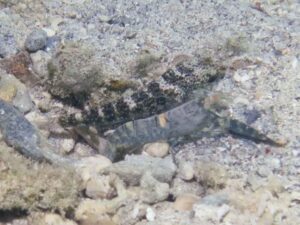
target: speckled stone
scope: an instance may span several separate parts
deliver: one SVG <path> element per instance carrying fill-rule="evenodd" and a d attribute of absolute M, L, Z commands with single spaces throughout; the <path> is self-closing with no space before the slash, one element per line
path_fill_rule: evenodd
<path fill-rule="evenodd" d="M 47 41 L 47 34 L 44 30 L 40 29 L 35 29 L 37 30 L 32 31 L 27 38 L 25 42 L 25 48 L 30 52 L 35 52 L 44 48 L 45 48 Z"/>

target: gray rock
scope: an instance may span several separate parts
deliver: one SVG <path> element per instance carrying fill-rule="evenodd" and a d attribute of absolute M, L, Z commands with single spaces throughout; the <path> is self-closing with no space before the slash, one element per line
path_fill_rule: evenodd
<path fill-rule="evenodd" d="M 89 197 L 93 199 L 111 199 L 116 196 L 116 190 L 113 184 L 114 182 L 114 176 L 93 176 L 87 181 L 85 190 L 85 194 Z"/>
<path fill-rule="evenodd" d="M 16 96 L 13 101 L 13 103 L 21 112 L 26 113 L 30 111 L 32 109 L 33 105 L 31 98 L 27 90 L 21 90 L 19 89 Z"/>
<path fill-rule="evenodd" d="M 43 78 L 47 77 L 48 73 L 48 69 L 47 66 L 48 62 L 51 58 L 51 55 L 48 53 L 44 51 L 38 51 L 35 53 L 30 54 L 30 56 L 32 60 L 33 65 L 33 69 L 39 77 Z"/>
<path fill-rule="evenodd" d="M 124 161 L 117 162 L 108 167 L 103 170 L 104 173 L 115 173 L 128 184 L 133 185 L 139 185 L 141 178 L 147 170 L 151 173 L 154 178 L 161 182 L 166 183 L 170 183 L 176 171 L 176 167 L 173 162 L 171 157 L 166 157 L 162 159 L 143 155 L 127 155 Z"/>
<path fill-rule="evenodd" d="M 193 179 L 194 175 L 194 171 L 193 164 L 190 162 L 183 162 L 179 163 L 178 173 L 180 178 L 184 180 L 187 180 L 188 181 Z"/>
<path fill-rule="evenodd" d="M 44 30 L 40 29 L 35 29 L 37 30 L 32 31 L 26 39 L 25 44 L 25 48 L 30 52 L 35 52 L 37 51 L 45 48 L 47 43 L 47 34 Z"/>
<path fill-rule="evenodd" d="M 268 177 L 271 173 L 272 175 L 272 170 L 267 166 L 263 166 L 265 165 L 261 166 L 257 169 L 257 174 L 262 177 Z"/>
<path fill-rule="evenodd" d="M 196 180 L 201 183 L 205 186 L 215 188 L 225 187 L 229 176 L 228 172 L 224 166 L 218 163 L 208 161 L 204 160 L 200 160 L 195 162 L 194 169 L 194 175 Z"/>
<path fill-rule="evenodd" d="M 199 196 L 204 195 L 205 191 L 204 187 L 202 186 L 197 182 L 196 181 L 194 182 L 191 181 L 187 182 L 181 179 L 176 177 L 173 181 L 172 183 L 171 194 L 175 197 L 177 197 L 183 195 L 187 193 Z"/>
<path fill-rule="evenodd" d="M 201 199 L 200 202 L 202 204 L 214 206 L 220 206 L 224 204 L 228 204 L 229 202 L 229 196 L 226 195 L 221 193 L 215 193 L 217 194 L 208 195 Z"/>
<path fill-rule="evenodd" d="M 141 184 L 140 184 L 143 189 L 141 193 L 141 199 L 143 202 L 151 204 L 163 201 L 168 198 L 169 192 L 170 192 L 169 185 L 169 184 L 160 182 L 155 179 L 150 172 L 147 172 L 146 172 L 141 179 Z"/>
<path fill-rule="evenodd" d="M 17 53 L 17 46 L 16 41 L 14 37 L 15 36 L 9 33 L 0 34 L 0 58 L 3 58 L 11 56 Z"/>

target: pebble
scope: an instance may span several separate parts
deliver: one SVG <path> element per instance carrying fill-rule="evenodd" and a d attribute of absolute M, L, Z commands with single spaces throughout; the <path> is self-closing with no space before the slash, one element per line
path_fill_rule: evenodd
<path fill-rule="evenodd" d="M 28 91 L 23 89 L 24 90 L 17 89 L 20 91 L 18 91 L 16 96 L 13 101 L 14 106 L 16 106 L 21 112 L 26 113 L 30 111 L 31 111 L 32 107 L 33 107 L 33 103 L 29 94 Z"/>
<path fill-rule="evenodd" d="M 74 154 L 80 157 L 80 158 L 85 157 L 89 157 L 95 155 L 94 151 L 95 150 L 88 145 L 80 142 L 79 142 L 77 143 L 76 144 L 74 148 Z"/>
<path fill-rule="evenodd" d="M 99 15 L 98 18 L 100 22 L 107 22 L 111 19 L 107 16 L 103 15 Z"/>
<path fill-rule="evenodd" d="M 169 184 L 165 183 L 162 183 L 156 180 L 149 171 L 144 174 L 142 178 L 141 177 L 140 185 L 142 189 L 140 199 L 145 203 L 151 204 L 163 201 L 167 199 L 169 195 L 170 191 L 170 189 Z"/>
<path fill-rule="evenodd" d="M 272 170 L 267 166 L 263 166 L 265 165 L 261 166 L 260 166 L 257 171 L 258 175 L 262 177 L 266 177 L 270 175 L 271 173 L 272 175 Z"/>
<path fill-rule="evenodd" d="M 284 179 L 279 176 L 275 175 L 271 175 L 268 177 L 268 181 L 266 185 L 266 188 L 273 193 L 274 193 L 278 194 L 283 192 L 285 190 L 285 186 L 287 183 Z"/>
<path fill-rule="evenodd" d="M 72 138 L 64 138 L 66 139 L 62 139 L 61 146 L 61 148 L 64 154 L 69 153 L 74 149 L 75 143 L 74 139 Z"/>
<path fill-rule="evenodd" d="M 30 55 L 32 62 L 32 68 L 37 75 L 41 78 L 46 78 L 48 75 L 48 62 L 51 58 L 51 55 L 44 51 L 40 50 L 34 53 L 31 53 Z"/>
<path fill-rule="evenodd" d="M 27 89 L 25 85 L 22 83 L 16 78 L 13 75 L 5 73 L 4 71 L 0 70 L 0 95 L 2 99 L 12 103 L 17 108 L 22 112 L 25 113 L 29 112 L 32 109 L 33 105 L 31 98 Z"/>
<path fill-rule="evenodd" d="M 0 34 L 0 58 L 4 58 L 9 57 L 17 53 L 18 49 L 17 44 L 13 36 L 14 35 L 2 34 L 3 30 Z"/>
<path fill-rule="evenodd" d="M 194 169 L 192 163 L 188 162 L 184 162 L 179 164 L 178 172 L 178 176 L 182 179 L 188 181 L 192 180 L 194 177 Z"/>
<path fill-rule="evenodd" d="M 81 225 L 116 225 L 112 220 L 106 213 L 105 206 L 99 202 L 94 200 L 86 200 L 81 202 L 76 210 L 75 215 L 76 220 L 80 222 Z"/>
<path fill-rule="evenodd" d="M 236 82 L 243 83 L 249 80 L 250 79 L 251 79 L 249 75 L 247 74 L 242 75 L 237 72 L 235 72 L 233 76 L 233 77 Z"/>
<path fill-rule="evenodd" d="M 73 149 L 75 145 L 75 142 L 72 137 L 71 134 L 69 134 L 65 136 L 64 135 L 60 136 L 50 135 L 48 138 L 49 143 L 55 148 L 55 151 L 61 155 L 66 155 L 70 153 Z"/>
<path fill-rule="evenodd" d="M 26 51 L 20 51 L 20 52 L 8 58 L 6 58 L 0 61 L 0 67 L 8 73 L 13 75 L 20 81 L 25 84 L 29 84 L 33 85 L 34 84 L 38 81 L 36 76 L 32 72 L 31 68 L 32 66 L 32 62 L 29 53 Z"/>
<path fill-rule="evenodd" d="M 193 209 L 195 217 L 199 219 L 199 223 L 208 224 L 218 224 L 223 221 L 226 216 L 230 211 L 230 206 L 226 204 L 220 205 L 221 206 L 213 205 L 207 205 L 201 201 L 199 202 L 194 204 Z"/>
<path fill-rule="evenodd" d="M 153 222 L 155 219 L 156 215 L 154 211 L 151 207 L 148 207 L 146 210 L 146 218 L 148 221 Z"/>
<path fill-rule="evenodd" d="M 270 168 L 274 170 L 274 169 L 277 170 L 281 168 L 281 163 L 280 159 L 272 157 L 269 157 L 265 159 L 266 165 Z"/>
<path fill-rule="evenodd" d="M 172 183 L 171 194 L 175 197 L 177 197 L 187 193 L 192 194 L 197 196 L 201 196 L 204 195 L 205 191 L 204 187 L 199 184 L 199 183 L 195 181 L 193 182 L 191 181 L 187 182 L 183 180 L 180 178 L 176 177 L 173 181 Z"/>
<path fill-rule="evenodd" d="M 224 218 L 230 211 L 230 206 L 229 206 L 225 204 L 223 205 L 218 209 L 217 214 L 217 218 L 219 222 L 222 222 Z"/>
<path fill-rule="evenodd" d="M 80 202 L 79 205 L 75 211 L 75 219 L 80 222 L 81 225 L 116 225 L 116 224 L 109 215 L 110 215 L 114 214 L 121 205 L 125 203 L 126 198 L 123 197 L 125 196 L 119 196 L 111 200 L 96 200 L 86 199 Z"/>
<path fill-rule="evenodd" d="M 13 84 L 7 84 L 3 86 L 1 84 L 0 91 L 0 98 L 4 100 L 4 101 L 11 102 L 12 102 L 17 93 L 17 87 Z"/>
<path fill-rule="evenodd" d="M 197 181 L 202 183 L 205 186 L 215 188 L 221 188 L 225 186 L 228 178 L 228 173 L 226 169 L 220 164 L 212 162 L 199 160 L 195 162 L 194 169 L 195 177 Z"/>
<path fill-rule="evenodd" d="M 49 28 L 42 28 L 42 31 L 43 29 L 46 33 L 48 37 L 53 37 L 56 33 L 53 29 Z"/>
<path fill-rule="evenodd" d="M 195 195 L 191 194 L 184 194 L 182 195 L 177 197 L 175 202 L 174 203 L 173 208 L 179 211 L 189 211 L 193 209 L 193 204 L 199 200 L 199 197 Z"/>
<path fill-rule="evenodd" d="M 102 170 L 107 167 L 111 165 L 112 163 L 109 159 L 103 156 L 99 155 L 96 156 L 83 158 L 81 160 L 81 164 L 77 169 L 84 183 L 85 183 L 90 179 L 96 175 Z"/>
<path fill-rule="evenodd" d="M 156 143 L 152 143 L 146 144 L 144 145 L 143 150 L 145 152 L 149 155 L 153 157 L 157 157 L 161 158 L 165 157 L 168 153 L 170 148 L 169 144 L 166 142 L 154 142 Z"/>
<path fill-rule="evenodd" d="M 59 123 L 55 122 L 51 123 L 49 126 L 49 130 L 52 135 L 53 133 L 53 136 L 68 136 L 70 132 L 64 129 Z M 52 119 L 56 119 L 58 118 L 54 118 Z"/>
<path fill-rule="evenodd" d="M 25 41 L 25 48 L 30 52 L 36 52 L 36 51 L 44 49 L 46 47 L 47 39 L 47 33 L 42 29 L 37 29 L 33 31 L 32 31 L 28 36 Z"/>
<path fill-rule="evenodd" d="M 114 173 L 116 174 L 129 185 L 139 185 L 141 178 L 145 173 L 145 172 L 149 171 L 155 179 L 163 183 L 170 183 L 176 171 L 176 166 L 173 161 L 171 157 L 166 157 L 162 159 L 160 158 L 152 157 L 144 155 L 127 155 L 124 160 L 113 164 L 103 170 L 103 173 Z"/>
<path fill-rule="evenodd" d="M 42 112 L 49 112 L 51 108 L 51 103 L 50 105 L 51 99 L 51 95 L 47 92 L 41 92 L 38 97 L 33 99 L 33 100 L 35 104 L 39 109 Z"/>
<path fill-rule="evenodd" d="M 136 200 L 131 199 L 127 201 L 125 206 L 121 207 L 118 210 L 117 214 L 114 215 L 113 220 L 115 222 L 120 225 L 131 225 L 138 224 L 138 222 L 145 219 L 146 217 L 146 209 L 150 206 L 139 202 L 134 201 Z"/>
<path fill-rule="evenodd" d="M 112 181 L 112 177 L 108 175 L 109 176 L 105 176 L 104 175 L 100 176 L 94 176 L 87 182 L 85 190 L 85 194 L 89 197 L 93 199 L 100 199 L 98 198 L 106 199 L 110 199 L 116 196 L 116 192 L 115 188 L 111 185 Z"/>
<path fill-rule="evenodd" d="M 220 206 L 224 204 L 228 204 L 230 200 L 229 201 L 229 196 L 225 194 L 221 193 L 217 193 L 209 195 L 208 195 L 201 199 L 200 201 L 202 204 L 216 206 Z"/>

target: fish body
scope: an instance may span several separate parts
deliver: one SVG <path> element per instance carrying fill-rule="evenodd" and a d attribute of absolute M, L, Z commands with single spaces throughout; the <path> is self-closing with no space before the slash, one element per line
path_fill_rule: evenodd
<path fill-rule="evenodd" d="M 231 133 L 254 141 L 267 143 L 273 145 L 282 146 L 282 144 L 270 138 L 253 128 L 244 123 L 232 118 L 227 114 L 224 116 L 219 111 L 215 111 L 224 108 L 224 102 L 220 101 L 220 98 L 215 96 L 210 96 L 204 99 L 198 98 L 187 102 L 166 112 L 143 119 L 136 120 L 128 122 L 116 128 L 114 132 L 110 133 L 107 138 L 111 145 L 111 150 L 116 158 L 121 158 L 132 150 L 144 144 L 161 140 L 168 140 L 179 137 L 192 135 L 197 133 L 196 137 L 201 139 L 201 136 L 210 136 L 216 134 L 220 134 Z"/>
<path fill-rule="evenodd" d="M 275 145 L 282 146 L 282 143 L 277 142 L 249 126 L 239 121 L 226 116 L 222 116 L 220 112 L 224 105 L 222 101 L 218 98 L 206 97 L 208 98 L 196 98 L 170 110 L 160 114 L 141 119 L 130 121 L 118 127 L 111 133 L 106 136 L 108 143 L 107 148 L 105 151 L 110 159 L 114 161 L 122 158 L 133 150 L 147 143 L 175 138 L 192 134 L 200 131 L 204 135 L 205 133 L 212 134 L 215 129 L 219 129 L 222 133 L 231 133 L 256 141 L 260 141 Z M 54 152 L 37 130 L 24 116 L 24 115 L 10 104 L 0 99 L 0 129 L 6 143 L 14 148 L 24 155 L 33 159 L 41 161 L 44 160 L 62 166 L 77 166 L 79 161 L 67 158 L 59 155 Z"/>

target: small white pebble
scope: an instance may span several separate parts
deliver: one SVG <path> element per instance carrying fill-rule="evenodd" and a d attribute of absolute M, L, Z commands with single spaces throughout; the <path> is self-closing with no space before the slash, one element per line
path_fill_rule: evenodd
<path fill-rule="evenodd" d="M 217 213 L 218 221 L 221 222 L 228 213 L 230 211 L 230 207 L 227 205 L 226 204 L 222 205 L 218 210 Z"/>
<path fill-rule="evenodd" d="M 69 139 L 64 139 L 61 144 L 61 146 L 64 152 L 67 153 L 71 152 L 73 149 L 75 145 L 75 141 L 71 138 L 67 138 Z"/>
<path fill-rule="evenodd" d="M 298 63 L 298 59 L 295 57 L 292 62 L 292 68 L 295 69 L 297 68 Z"/>
<path fill-rule="evenodd" d="M 188 162 L 182 162 L 184 163 L 180 163 L 179 168 L 179 177 L 184 180 L 192 180 L 194 176 L 194 169 L 192 163 Z"/>
<path fill-rule="evenodd" d="M 55 31 L 50 28 L 42 28 L 42 30 L 44 30 L 47 34 L 48 37 L 52 37 L 57 33 Z"/>
<path fill-rule="evenodd" d="M 155 219 L 155 215 L 156 217 L 154 210 L 152 208 L 148 207 L 146 211 L 146 219 L 151 222 L 152 221 L 156 220 Z"/>

